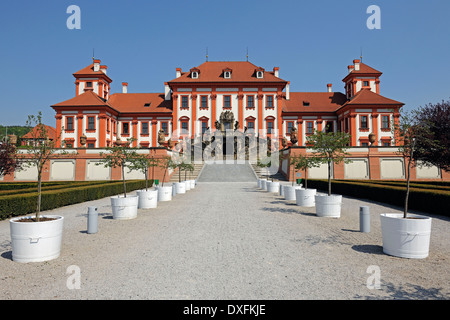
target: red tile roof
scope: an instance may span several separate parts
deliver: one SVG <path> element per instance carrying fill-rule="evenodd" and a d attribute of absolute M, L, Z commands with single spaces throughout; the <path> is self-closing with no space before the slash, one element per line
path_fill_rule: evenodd
<path fill-rule="evenodd" d="M 255 72 L 259 67 L 247 61 L 214 61 L 210 62 L 205 62 L 196 68 L 199 70 L 198 79 L 192 79 L 190 72 L 182 72 L 180 77 L 174 79 L 168 82 L 169 83 L 210 82 L 256 82 L 254 83 L 263 82 L 277 82 L 281 84 L 286 82 L 288 82 L 275 76 L 273 71 L 265 71 L 263 78 L 257 78 Z M 229 79 L 224 78 L 223 72 L 226 68 L 231 69 L 231 78 Z"/>
<path fill-rule="evenodd" d="M 77 78 L 78 78 L 81 76 L 91 76 L 95 75 L 105 77 L 110 81 L 108 82 L 112 82 L 112 81 L 104 72 L 100 70 L 98 71 L 94 71 L 94 63 L 92 63 L 92 64 L 72 74 Z"/>
<path fill-rule="evenodd" d="M 347 100 L 345 95 L 339 92 L 290 92 L 290 100 L 283 100 L 282 112 L 309 112 L 313 113 L 322 112 L 334 112 L 341 107 Z M 309 106 L 304 104 L 309 103 Z"/>
<path fill-rule="evenodd" d="M 109 106 L 109 105 L 105 100 L 101 98 L 95 93 L 91 90 L 89 90 L 75 97 L 60 103 L 51 106 L 54 107 L 63 107 L 68 106 L 72 107 L 79 106 Z"/>
<path fill-rule="evenodd" d="M 115 93 L 110 96 L 108 103 L 116 110 L 122 113 L 134 113 L 163 112 L 172 113 L 172 100 L 164 100 L 164 93 Z"/>
<path fill-rule="evenodd" d="M 400 105 L 404 105 L 404 103 L 394 100 L 385 97 L 371 91 L 370 89 L 365 88 L 361 90 L 360 90 L 354 97 L 343 105 Z"/>
<path fill-rule="evenodd" d="M 40 132 L 38 131 L 39 127 L 39 125 L 36 125 L 31 131 L 26 134 L 22 136 L 22 139 L 38 139 L 40 135 Z M 50 126 L 43 124 L 42 124 L 46 129 L 50 140 L 55 140 L 57 135 L 56 133 L 56 129 Z"/>

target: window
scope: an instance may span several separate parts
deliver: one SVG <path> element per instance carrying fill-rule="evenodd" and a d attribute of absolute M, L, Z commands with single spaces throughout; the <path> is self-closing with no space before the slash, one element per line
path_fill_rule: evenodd
<path fill-rule="evenodd" d="M 273 98 L 274 99 L 273 95 L 267 95 L 266 98 L 266 108 L 273 108 L 274 106 L 274 102 Z"/>
<path fill-rule="evenodd" d="M 188 96 L 182 96 L 181 103 L 181 108 L 184 109 L 188 109 L 189 105 L 188 100 Z"/>
<path fill-rule="evenodd" d="M 201 101 L 200 108 L 205 109 L 209 108 L 208 107 L 208 96 L 201 96 Z"/>
<path fill-rule="evenodd" d="M 67 117 L 66 124 L 66 130 L 74 130 L 74 118 L 72 117 Z"/>
<path fill-rule="evenodd" d="M 333 121 L 327 121 L 326 124 L 325 128 L 325 132 L 328 133 L 334 132 L 334 126 Z"/>
<path fill-rule="evenodd" d="M 208 125 L 207 121 L 202 121 L 201 126 L 202 126 L 201 129 L 202 134 L 203 134 L 207 131 L 208 127 Z"/>
<path fill-rule="evenodd" d="M 161 128 L 167 136 L 168 133 L 168 122 L 161 122 Z"/>
<path fill-rule="evenodd" d="M 228 96 L 224 96 L 223 104 L 223 108 L 231 108 L 231 96 L 227 95 Z"/>
<path fill-rule="evenodd" d="M 382 143 L 383 147 L 388 147 L 392 144 L 388 141 L 383 141 Z"/>
<path fill-rule="evenodd" d="M 382 118 L 382 129 L 390 129 L 390 117 L 387 115 L 383 115 Z"/>
<path fill-rule="evenodd" d="M 254 132 L 255 124 L 254 120 L 247 120 L 247 128 L 248 132 Z"/>
<path fill-rule="evenodd" d="M 182 132 L 180 133 L 184 134 L 188 134 L 188 121 L 181 121 L 181 127 L 182 131 L 181 129 Z"/>
<path fill-rule="evenodd" d="M 144 134 L 148 134 L 149 124 L 148 122 L 142 122 L 142 132 L 140 133 Z"/>
<path fill-rule="evenodd" d="M 198 72 L 194 71 L 193 71 L 191 75 L 193 79 L 197 79 L 198 77 Z"/>
<path fill-rule="evenodd" d="M 363 81 L 363 87 L 369 87 L 369 81 Z"/>
<path fill-rule="evenodd" d="M 126 122 L 122 124 L 122 134 L 129 134 L 129 123 Z"/>
<path fill-rule="evenodd" d="M 87 146 L 89 148 L 95 148 L 95 144 L 93 143 L 88 143 Z"/>
<path fill-rule="evenodd" d="M 273 133 L 274 125 L 274 121 L 272 120 L 266 120 L 267 126 L 267 132 L 268 134 L 272 134 Z"/>
<path fill-rule="evenodd" d="M 314 122 L 310 121 L 307 121 L 306 124 L 306 134 L 313 134 L 314 132 Z"/>
<path fill-rule="evenodd" d="M 290 132 L 294 125 L 294 122 L 290 121 L 288 121 L 287 124 L 287 134 L 290 134 Z"/>
<path fill-rule="evenodd" d="M 247 97 L 247 108 L 254 108 L 254 96 L 250 95 L 248 96 Z"/>
<path fill-rule="evenodd" d="M 225 71 L 224 74 L 224 78 L 229 79 L 231 78 L 231 72 L 229 71 Z"/>
<path fill-rule="evenodd" d="M 364 115 L 363 115 L 361 116 L 360 117 L 360 128 L 363 129 L 368 129 L 368 116 Z"/>
<path fill-rule="evenodd" d="M 92 82 L 86 82 L 86 87 L 88 88 L 92 88 Z"/>
<path fill-rule="evenodd" d="M 88 130 L 95 130 L 95 117 L 88 117 Z"/>
<path fill-rule="evenodd" d="M 367 142 L 363 142 L 362 141 L 361 146 L 366 147 L 370 146 L 369 145 L 369 143 Z"/>
<path fill-rule="evenodd" d="M 263 72 L 262 71 L 258 71 L 257 74 L 257 78 L 263 78 Z"/>

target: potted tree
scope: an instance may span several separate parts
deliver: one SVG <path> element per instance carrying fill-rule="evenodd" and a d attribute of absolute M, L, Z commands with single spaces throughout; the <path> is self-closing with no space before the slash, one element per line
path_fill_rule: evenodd
<path fill-rule="evenodd" d="M 171 201 L 172 199 L 173 186 L 165 186 L 165 179 L 167 172 L 169 168 L 173 168 L 173 162 L 170 156 L 164 156 L 158 160 L 158 166 L 162 167 L 164 169 L 164 173 L 163 178 L 160 185 L 157 186 L 158 194 L 158 201 Z"/>
<path fill-rule="evenodd" d="M 139 154 L 133 162 L 130 167 L 131 170 L 137 170 L 141 171 L 144 175 L 145 181 L 145 189 L 137 190 L 138 200 L 138 208 L 146 209 L 151 208 L 157 208 L 158 190 L 156 189 L 150 190 L 148 186 L 148 174 L 149 168 L 152 168 L 158 165 L 158 160 L 152 157 L 150 158 L 144 154 Z"/>
<path fill-rule="evenodd" d="M 138 195 L 127 195 L 126 185 L 125 168 L 131 169 L 140 157 L 135 148 L 129 146 L 134 139 L 127 139 L 128 143 L 118 144 L 106 148 L 107 152 L 101 152 L 100 154 L 103 158 L 98 165 L 103 165 L 105 167 L 109 167 L 114 168 L 118 167 L 121 169 L 123 185 L 123 198 L 119 195 L 111 197 L 112 214 L 114 219 L 121 220 L 133 219 L 137 217 Z"/>
<path fill-rule="evenodd" d="M 267 190 L 267 184 L 268 180 L 267 167 L 270 166 L 270 162 L 266 156 L 263 160 L 259 159 L 257 161 L 256 166 L 260 168 L 264 171 L 266 178 L 262 178 L 257 180 L 258 186 L 258 188 L 265 190 Z"/>
<path fill-rule="evenodd" d="M 195 187 L 195 183 L 196 183 L 195 179 L 192 179 L 192 173 L 195 169 L 194 165 L 191 163 L 186 163 L 185 166 L 185 180 L 189 182 L 190 184 L 190 189 L 194 189 Z M 189 173 L 189 180 L 187 180 L 186 175 L 188 171 Z"/>
<path fill-rule="evenodd" d="M 178 173 L 179 181 L 175 183 L 174 182 L 175 193 L 178 194 L 182 194 L 186 193 L 186 184 L 183 180 L 182 182 L 181 173 L 184 169 L 185 163 L 182 155 L 177 155 L 176 159 L 172 159 L 171 166 L 172 169 L 178 169 Z"/>
<path fill-rule="evenodd" d="M 285 199 L 286 200 L 291 201 L 295 201 L 296 199 L 296 190 L 301 189 L 303 185 L 296 185 L 295 180 L 296 173 L 298 169 L 296 166 L 297 162 L 297 160 L 296 156 L 292 155 L 289 158 L 289 163 L 291 167 L 292 165 L 292 174 L 291 178 L 292 180 L 292 184 L 290 185 L 286 185 L 282 186 L 283 190 L 283 195 Z"/>
<path fill-rule="evenodd" d="M 383 252 L 389 255 L 405 258 L 415 258 L 419 259 L 426 258 L 429 254 L 429 249 L 432 217 L 408 213 L 408 204 L 410 189 L 410 170 L 416 160 L 429 161 L 425 156 L 421 157 L 421 155 L 428 155 L 430 148 L 436 147 L 436 143 L 441 144 L 447 144 L 446 148 L 450 147 L 449 142 L 444 139 L 440 142 L 436 142 L 434 139 L 428 140 L 431 134 L 432 125 L 428 121 L 424 121 L 423 117 L 416 111 L 414 114 L 409 112 L 403 112 L 400 116 L 399 123 L 392 126 L 393 133 L 399 140 L 399 152 L 405 160 L 406 188 L 404 203 L 403 213 L 384 213 L 380 215 L 382 234 L 383 248 Z M 449 114 L 449 109 L 447 105 L 447 116 L 443 121 L 448 128 Z M 449 159 L 445 160 L 448 166 Z M 442 113 L 440 117 L 446 117 Z"/>
<path fill-rule="evenodd" d="M 346 163 L 352 162 L 345 157 L 348 156 L 346 149 L 350 142 L 350 134 L 343 132 L 331 132 L 317 131 L 317 130 L 311 135 L 307 136 L 307 144 L 311 146 L 314 155 L 319 163 L 323 163 L 327 164 L 328 174 L 328 195 L 316 194 L 315 197 L 316 215 L 322 217 L 332 217 L 339 218 L 341 211 L 342 195 L 333 195 L 331 192 L 331 168 L 333 164 Z"/>
<path fill-rule="evenodd" d="M 308 189 L 308 180 L 307 173 L 308 175 L 307 169 L 318 166 L 319 160 L 315 157 L 299 154 L 293 157 L 293 163 L 295 170 L 304 170 L 305 180 L 304 178 L 305 184 L 305 188 L 297 189 L 295 190 L 296 196 L 296 203 L 298 206 L 311 207 L 315 206 L 315 201 L 316 189 Z"/>
<path fill-rule="evenodd" d="M 17 217 L 10 220 L 10 227 L 12 251 L 12 257 L 14 261 L 21 262 L 39 262 L 51 260 L 59 257 L 61 249 L 64 216 L 55 215 L 41 215 L 42 185 L 42 175 L 44 170 L 48 170 L 49 163 L 51 158 L 62 157 L 68 153 L 60 151 L 56 147 L 56 142 L 59 137 L 52 137 L 47 126 L 42 123 L 42 115 L 40 111 L 36 116 L 32 115 L 28 116 L 27 127 L 34 127 L 31 132 L 32 138 L 32 143 L 24 146 L 25 152 L 16 154 L 18 162 L 19 160 L 23 167 L 34 168 L 37 170 L 37 195 L 36 212 L 34 216 L 22 217 Z"/>

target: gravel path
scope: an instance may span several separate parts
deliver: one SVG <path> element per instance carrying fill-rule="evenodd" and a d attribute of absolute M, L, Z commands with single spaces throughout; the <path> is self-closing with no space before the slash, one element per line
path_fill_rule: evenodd
<path fill-rule="evenodd" d="M 204 180 L 214 180 L 207 176 L 208 170 L 204 170 L 196 188 L 176 196 L 169 202 L 159 202 L 156 209 L 140 210 L 136 219 L 125 221 L 112 220 L 109 198 L 93 201 L 52 210 L 47 213 L 64 215 L 65 221 L 61 257 L 48 262 L 23 264 L 11 261 L 9 221 L 0 221 L 0 299 L 162 299 L 166 300 L 189 299 L 240 299 L 271 299 L 450 299 L 450 243 L 448 218 L 433 216 L 430 256 L 425 259 L 402 259 L 383 254 L 379 216 L 382 212 L 399 212 L 399 208 L 344 197 L 341 217 L 337 219 L 316 217 L 313 208 L 297 207 L 293 201 L 286 201 L 276 194 L 269 193 L 256 189 L 256 180 L 243 182 L 200 182 Z M 86 234 L 87 206 L 97 206 L 99 213 L 99 233 Z M 359 233 L 359 207 L 363 205 L 369 205 L 371 213 L 371 233 Z M 69 289 L 67 283 L 69 266 L 77 266 L 81 272 L 81 289 Z M 379 266 L 381 289 L 368 289 L 366 280 L 372 275 L 367 272 L 370 266 Z M 234 167 L 235 174 L 246 174 L 248 169 Z M 229 172 L 223 166 L 221 175 Z"/>

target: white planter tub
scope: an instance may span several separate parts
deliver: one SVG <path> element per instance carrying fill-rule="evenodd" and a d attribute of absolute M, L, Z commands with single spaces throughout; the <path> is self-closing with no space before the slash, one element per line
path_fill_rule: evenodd
<path fill-rule="evenodd" d="M 146 209 L 151 208 L 155 208 L 157 207 L 158 197 L 158 190 L 147 190 L 143 189 L 145 190 L 139 190 L 138 189 L 137 194 L 139 198 L 138 203 L 138 210 L 139 208 Z"/>
<path fill-rule="evenodd" d="M 266 188 L 267 180 L 268 179 L 261 179 L 261 189 L 266 190 L 267 186 Z"/>
<path fill-rule="evenodd" d="M 60 254 L 61 248 L 64 218 L 62 216 L 48 215 L 44 215 L 40 218 L 54 218 L 56 220 L 35 222 L 18 222 L 18 220 L 25 218 L 23 217 L 14 218 L 10 220 L 10 230 L 12 250 L 12 257 L 13 261 L 25 263 L 30 262 L 39 262 L 46 261 L 58 258 Z M 28 218 L 35 218 L 33 217 L 25 217 Z"/>
<path fill-rule="evenodd" d="M 158 186 L 158 201 L 171 201 L 172 199 L 173 186 L 167 186 L 161 187 L 163 186 Z"/>
<path fill-rule="evenodd" d="M 287 186 L 283 186 L 283 192 L 285 200 L 291 201 L 294 200 L 295 202 L 296 198 L 296 193 L 295 193 L 297 189 L 301 189 L 302 187 L 299 185 L 293 185 L 295 186 L 289 185 L 285 185 Z"/>
<path fill-rule="evenodd" d="M 178 182 L 174 183 L 174 186 L 176 194 L 182 194 L 186 193 L 186 186 L 185 182 Z"/>
<path fill-rule="evenodd" d="M 317 195 L 316 193 L 315 198 L 316 215 L 320 217 L 328 217 L 339 218 L 341 213 L 342 195 L 330 195 L 332 196 L 324 195 Z"/>
<path fill-rule="evenodd" d="M 428 257 L 429 253 L 430 238 L 431 232 L 431 226 L 432 218 L 420 215 L 408 214 L 408 219 L 404 219 L 402 214 L 384 213 L 386 214 L 380 214 L 383 244 L 383 252 L 389 255 L 405 258 L 413 258 L 420 259 Z"/>
<path fill-rule="evenodd" d="M 185 186 L 185 190 L 187 191 L 191 189 L 191 182 L 189 180 L 185 180 L 184 182 Z"/>
<path fill-rule="evenodd" d="M 270 182 L 270 183 L 267 188 L 267 191 L 270 192 L 274 192 L 278 193 L 280 188 L 280 183 L 278 182 Z"/>
<path fill-rule="evenodd" d="M 193 189 L 195 188 L 196 182 L 195 180 L 188 180 L 190 183 L 190 188 Z"/>
<path fill-rule="evenodd" d="M 119 196 L 110 197 L 111 201 L 113 219 L 122 220 L 133 219 L 137 217 L 137 212 L 138 202 L 139 196 L 128 195 L 127 197 Z"/>
<path fill-rule="evenodd" d="M 316 189 L 297 189 L 295 190 L 296 196 L 296 203 L 298 206 L 309 207 L 314 207 L 315 205 L 315 201 Z"/>

